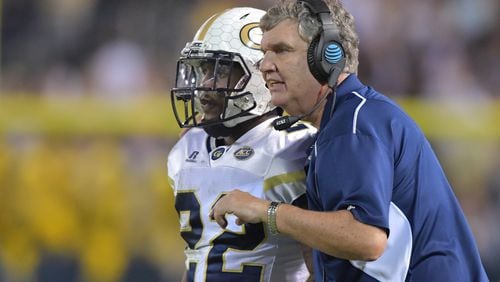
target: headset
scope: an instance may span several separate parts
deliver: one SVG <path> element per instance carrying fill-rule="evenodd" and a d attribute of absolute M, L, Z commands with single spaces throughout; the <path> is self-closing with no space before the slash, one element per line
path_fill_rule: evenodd
<path fill-rule="evenodd" d="M 311 42 L 308 48 L 307 55 L 307 60 L 309 69 L 314 78 L 322 84 L 327 83 L 333 93 L 335 102 L 336 95 L 335 90 L 338 78 L 345 66 L 346 60 L 345 52 L 340 40 L 339 29 L 333 20 L 329 9 L 323 0 L 299 0 L 297 3 L 304 5 L 312 14 L 316 16 L 321 25 L 320 32 Z M 273 123 L 275 130 L 283 130 L 288 128 L 301 119 L 311 114 L 319 108 L 328 95 L 326 93 L 311 110 L 305 114 L 298 116 L 286 116 L 276 119 Z"/>
<path fill-rule="evenodd" d="M 319 33 L 311 42 L 308 48 L 307 59 L 309 68 L 313 76 L 322 84 L 327 83 L 332 89 L 336 86 L 338 77 L 344 68 L 346 60 L 344 49 L 341 43 L 339 32 L 339 29 L 333 20 L 329 9 L 323 0 L 299 0 L 298 2 L 310 10 L 311 13 L 315 15 L 321 24 L 321 28 Z"/>

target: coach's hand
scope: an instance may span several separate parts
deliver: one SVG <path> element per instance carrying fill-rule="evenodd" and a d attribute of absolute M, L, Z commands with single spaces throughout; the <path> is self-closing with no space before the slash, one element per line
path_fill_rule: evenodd
<path fill-rule="evenodd" d="M 252 223 L 267 222 L 267 209 L 269 205 L 269 201 L 267 201 L 257 198 L 246 192 L 243 192 L 239 190 L 233 190 L 222 197 L 218 200 L 212 209 L 209 216 L 213 219 L 223 228 L 227 227 L 227 222 L 225 218 L 225 214 L 233 214 L 237 217 L 236 224 L 241 225 L 247 223 Z"/>

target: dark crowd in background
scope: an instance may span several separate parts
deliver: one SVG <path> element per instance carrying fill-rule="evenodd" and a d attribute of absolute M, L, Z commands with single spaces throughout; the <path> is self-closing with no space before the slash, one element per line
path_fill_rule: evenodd
<path fill-rule="evenodd" d="M 117 95 L 138 95 L 145 91 L 166 92 L 173 80 L 174 65 L 180 50 L 191 37 L 204 18 L 226 7 L 248 5 L 264 9 L 272 4 L 271 0 L 252 1 L 190 0 L 183 1 L 163 0 L 70 0 L 4 0 L 3 4 L 1 54 L 2 92 L 18 92 L 49 93 L 60 92 L 83 95 L 98 92 L 126 92 Z M 432 98 L 486 98 L 499 96 L 500 83 L 500 31 L 499 2 L 495 0 L 423 0 L 419 1 L 374 0 L 370 1 L 343 1 L 356 18 L 357 29 L 360 35 L 360 77 L 369 84 L 376 85 L 379 90 L 395 96 L 422 96 Z"/>

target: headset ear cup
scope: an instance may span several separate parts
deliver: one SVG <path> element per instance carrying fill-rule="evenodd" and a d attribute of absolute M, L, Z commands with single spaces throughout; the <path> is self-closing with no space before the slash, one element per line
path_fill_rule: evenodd
<path fill-rule="evenodd" d="M 307 55 L 307 60 L 309 68 L 310 71 L 313 76 L 318 82 L 323 83 L 327 82 L 328 78 L 328 75 L 324 73 L 324 72 L 321 65 L 321 58 L 318 59 L 316 55 L 318 51 L 317 49 L 320 40 L 320 36 L 316 36 L 311 42 L 308 48 Z"/>

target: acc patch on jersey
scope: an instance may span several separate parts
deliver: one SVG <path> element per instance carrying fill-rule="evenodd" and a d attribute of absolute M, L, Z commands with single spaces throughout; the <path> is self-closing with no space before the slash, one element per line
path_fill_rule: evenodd
<path fill-rule="evenodd" d="M 246 146 L 242 147 L 234 152 L 234 157 L 239 160 L 244 160 L 248 159 L 254 154 L 254 150 L 250 147 L 248 146 Z"/>

